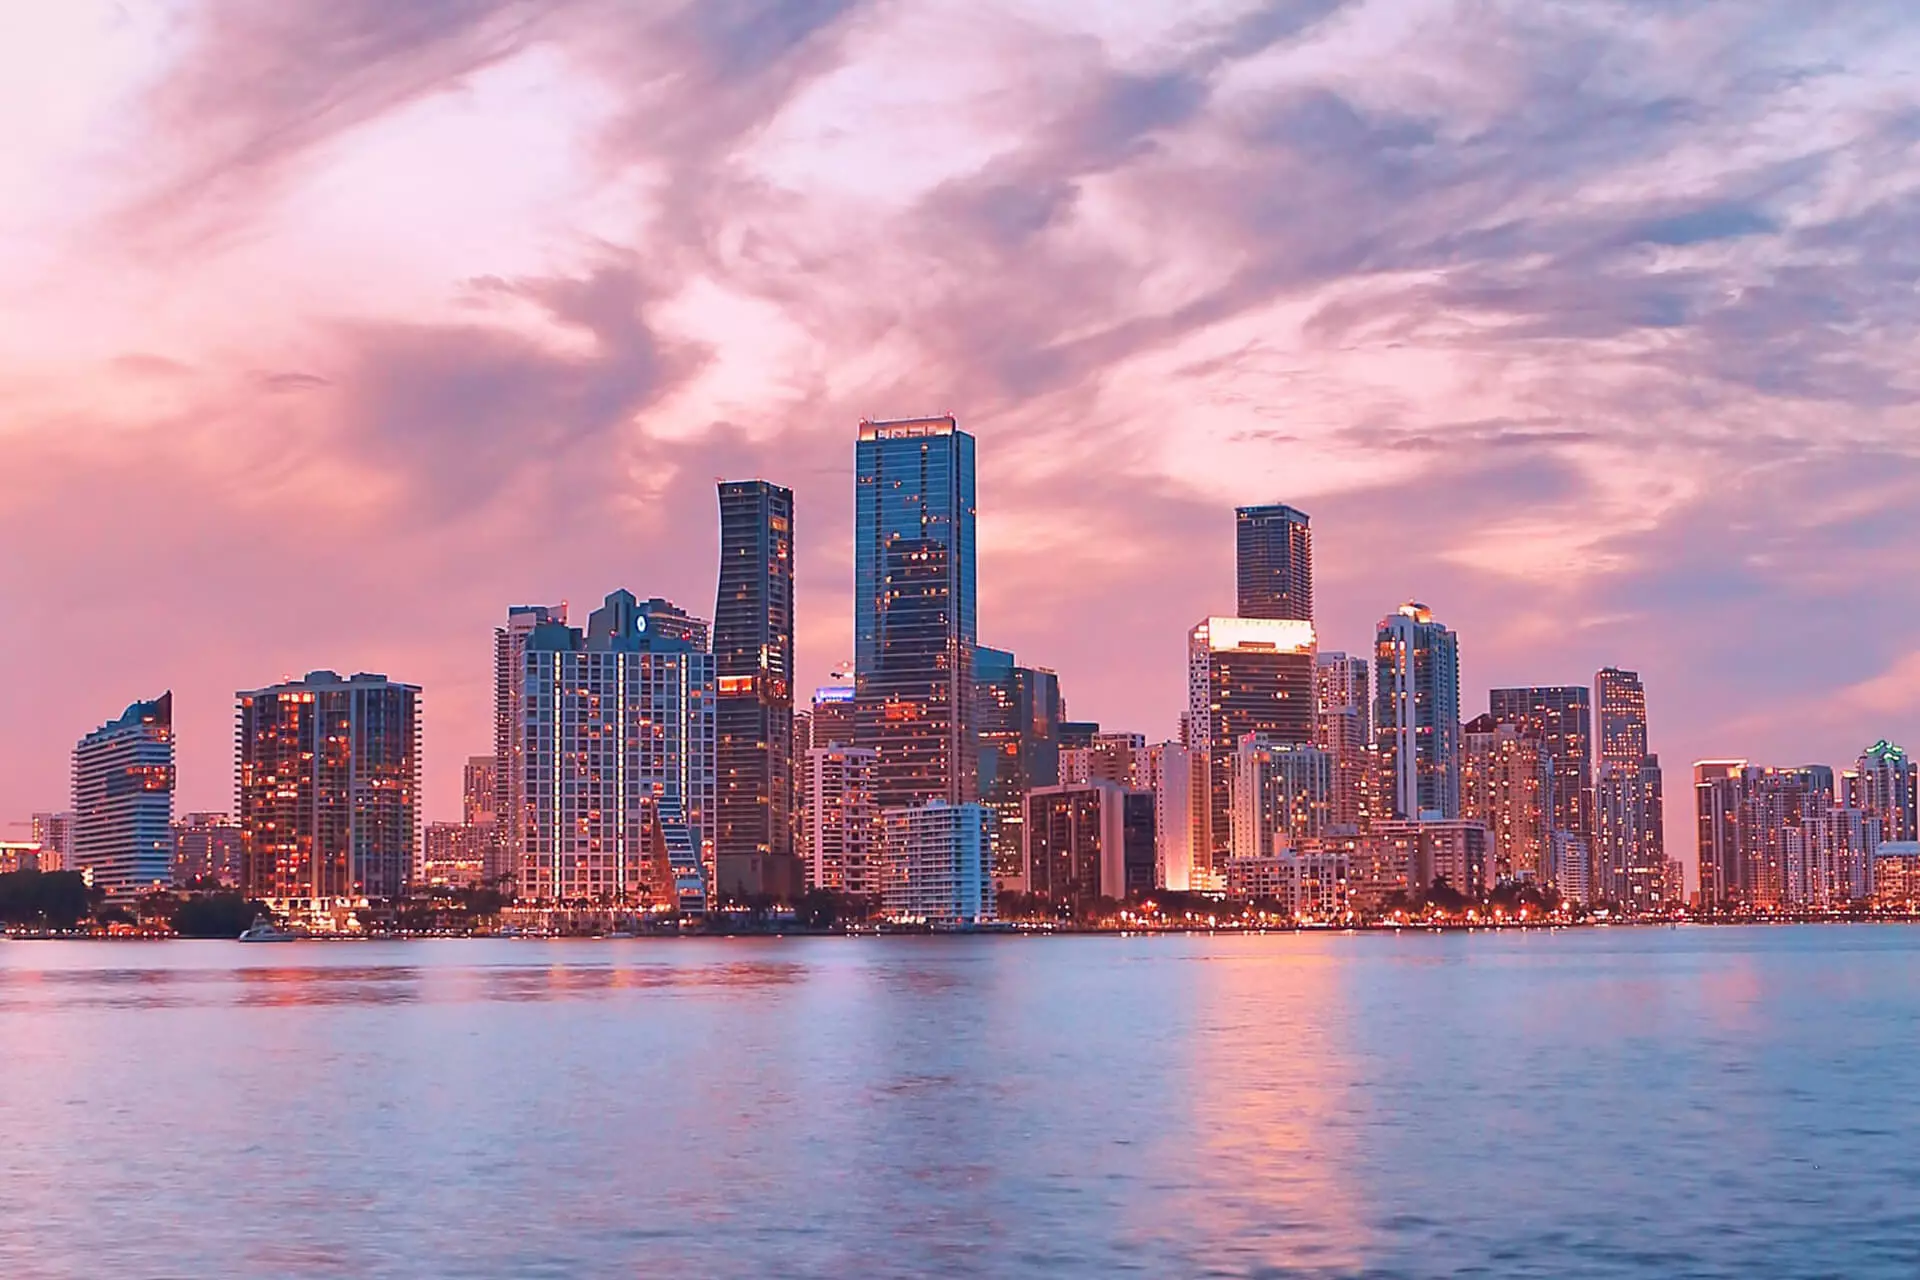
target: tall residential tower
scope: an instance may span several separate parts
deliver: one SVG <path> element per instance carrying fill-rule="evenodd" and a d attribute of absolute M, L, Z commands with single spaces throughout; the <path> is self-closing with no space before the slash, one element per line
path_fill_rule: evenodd
<path fill-rule="evenodd" d="M 171 880 L 172 806 L 175 777 L 171 692 L 151 701 L 131 704 L 120 717 L 87 734 L 76 744 L 72 757 L 73 807 L 69 869 L 90 873 L 93 886 L 103 889 L 110 898 L 126 899 Z"/>
<path fill-rule="evenodd" d="M 1374 724 L 1382 776 L 1383 808 L 1390 817 L 1407 820 L 1459 818 L 1461 812 L 1459 662 L 1457 634 L 1435 620 L 1427 606 L 1411 601 L 1380 622 L 1377 632 Z"/>

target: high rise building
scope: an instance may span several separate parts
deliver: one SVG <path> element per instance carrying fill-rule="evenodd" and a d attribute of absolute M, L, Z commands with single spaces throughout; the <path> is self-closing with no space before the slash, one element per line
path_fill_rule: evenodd
<path fill-rule="evenodd" d="M 1796 875 L 1803 886 L 1804 872 L 1795 873 L 1794 864 L 1805 865 L 1809 825 L 1828 819 L 1836 805 L 1833 772 L 1824 766 L 1781 768 L 1753 766 L 1744 761 L 1697 762 L 1695 773 L 1702 906 L 1710 910 L 1775 910 L 1795 905 Z"/>
<path fill-rule="evenodd" d="M 1335 778 L 1330 817 L 1335 825 L 1358 830 L 1371 819 L 1369 800 L 1375 789 L 1369 784 L 1377 767 L 1371 756 L 1372 733 L 1369 665 L 1365 658 L 1338 652 L 1319 653 L 1316 665 L 1316 744 L 1331 756 Z"/>
<path fill-rule="evenodd" d="M 476 827 L 490 827 L 495 825 L 498 782 L 496 757 L 489 755 L 469 756 L 463 770 L 462 820 L 465 825 Z"/>
<path fill-rule="evenodd" d="M 1417 820 L 1426 815 L 1450 820 L 1460 815 L 1460 721 L 1458 640 L 1455 633 L 1436 621 L 1426 605 L 1411 601 L 1379 623 L 1376 646 L 1374 726 L 1382 781 L 1381 806 L 1385 814 L 1401 820 Z"/>
<path fill-rule="evenodd" d="M 857 744 L 879 753 L 876 792 L 882 810 L 937 801 L 963 806 L 978 797 L 978 750 L 973 683 L 973 650 L 977 640 L 974 441 L 950 416 L 896 421 L 862 421 L 857 444 L 855 662 Z"/>
<path fill-rule="evenodd" d="M 956 805 L 937 801 L 882 811 L 882 903 L 885 914 L 892 920 L 964 927 L 995 919 L 995 886 L 990 870 L 990 811 L 976 803 Z"/>
<path fill-rule="evenodd" d="M 713 658 L 680 633 L 661 632 L 629 591 L 615 591 L 580 630 L 551 619 L 533 626 L 520 649 L 521 684 L 506 700 L 519 719 L 511 731 L 502 767 L 519 770 L 505 789 L 523 798 L 506 816 L 501 833 L 523 898 L 545 903 L 614 903 L 668 905 L 691 911 L 702 910 L 711 873 L 715 719 Z"/>
<path fill-rule="evenodd" d="M 1904 748 L 1881 739 L 1862 753 L 1847 779 L 1850 803 L 1879 820 L 1883 841 L 1904 842 L 1920 839 L 1920 773 Z"/>
<path fill-rule="evenodd" d="M 241 882 L 241 841 L 239 824 L 229 813 L 187 813 L 173 824 L 172 878 L 175 885 L 190 885 L 196 882 L 236 886 Z"/>
<path fill-rule="evenodd" d="M 1102 731 L 1099 722 L 1063 720 L 1060 726 L 1060 745 L 1062 750 L 1090 748 Z M 1063 703 L 1063 715 L 1065 710 Z"/>
<path fill-rule="evenodd" d="M 1140 789 L 1146 785 L 1143 777 L 1146 742 L 1143 734 L 1101 731 L 1094 734 L 1087 745 L 1066 748 L 1060 751 L 1059 781 L 1076 783 L 1103 781 L 1131 789 Z"/>
<path fill-rule="evenodd" d="M 125 900 L 170 882 L 175 749 L 170 691 L 154 701 L 133 703 L 119 718 L 80 738 L 72 754 L 73 815 L 71 869 L 82 872 L 112 900 Z"/>
<path fill-rule="evenodd" d="M 659 639 L 681 643 L 694 651 L 709 652 L 709 624 L 704 620 L 689 613 L 672 602 L 659 597 L 652 597 L 635 605 L 636 626 L 643 624 L 647 634 Z"/>
<path fill-rule="evenodd" d="M 1282 503 L 1236 508 L 1237 617 L 1313 622 L 1312 541 L 1308 515 Z"/>
<path fill-rule="evenodd" d="M 69 812 L 38 812 L 31 815 L 30 834 L 31 841 L 38 846 L 37 865 L 42 872 L 49 872 L 70 869 L 72 842 L 73 813 Z"/>
<path fill-rule="evenodd" d="M 814 747 L 855 745 L 855 692 L 852 686 L 821 686 L 814 691 L 811 716 L 810 746 Z"/>
<path fill-rule="evenodd" d="M 1259 734 L 1244 735 L 1234 753 L 1230 781 L 1231 818 L 1229 855 L 1234 859 L 1266 857 L 1319 839 L 1332 831 L 1333 757 L 1318 747 L 1278 742 Z"/>
<path fill-rule="evenodd" d="M 1195 796 L 1204 794 L 1204 788 L 1195 788 L 1196 755 L 1184 743 L 1173 741 L 1153 745 L 1145 751 L 1145 785 L 1155 799 L 1156 886 L 1182 892 L 1190 891 L 1195 860 L 1193 842 L 1198 823 Z"/>
<path fill-rule="evenodd" d="M 1552 765 L 1538 737 L 1522 724 L 1500 722 L 1488 713 L 1473 720 L 1463 728 L 1462 817 L 1487 827 L 1495 880 L 1525 879 L 1540 882 L 1549 879 L 1551 840 Z"/>
<path fill-rule="evenodd" d="M 1245 735 L 1258 733 L 1277 745 L 1308 746 L 1314 742 L 1315 639 L 1311 621 L 1210 616 L 1190 631 L 1188 723 L 1190 743 L 1205 761 L 1205 803 L 1198 813 L 1194 842 L 1195 870 L 1207 887 L 1221 888 L 1224 864 L 1231 853 L 1231 784 L 1234 754 Z"/>
<path fill-rule="evenodd" d="M 490 844 L 491 827 L 463 823 L 435 822 L 427 825 L 424 835 L 422 860 L 416 876 L 416 884 L 437 887 L 475 888 L 483 881 Z"/>
<path fill-rule="evenodd" d="M 1537 738 L 1554 771 L 1550 818 L 1553 829 L 1567 831 L 1588 839 L 1593 829 L 1593 767 L 1594 751 L 1590 692 L 1584 685 L 1493 689 L 1490 695 L 1490 713 L 1497 722 L 1519 725 Z"/>
<path fill-rule="evenodd" d="M 880 820 L 872 792 L 877 756 L 872 750 L 842 745 L 813 747 L 809 752 L 805 773 L 808 789 L 806 800 L 808 842 L 804 852 L 809 887 L 876 899 L 880 894 Z"/>
<path fill-rule="evenodd" d="M 496 798 L 493 807 L 497 825 L 493 855 L 484 871 L 487 882 L 515 887 L 519 869 L 509 833 L 526 825 L 528 808 L 524 728 L 527 719 L 525 654 L 527 641 L 536 628 L 545 625 L 566 626 L 568 609 L 564 603 L 552 606 L 516 606 L 509 609 L 507 623 L 495 631 L 495 774 Z"/>
<path fill-rule="evenodd" d="M 1021 876 L 1025 793 L 1034 788 L 1060 782 L 1059 726 L 1062 708 L 1056 674 L 1044 669 L 1019 666 L 1011 652 L 980 646 L 975 648 L 975 673 L 979 751 L 978 775 L 981 801 L 994 812 L 993 875 L 1001 885 L 1015 885 Z"/>
<path fill-rule="evenodd" d="M 1594 691 L 1596 726 L 1593 829 L 1595 888 L 1600 897 L 1635 915 L 1681 906 L 1667 883 L 1663 806 L 1663 780 L 1658 756 L 1649 751 L 1645 692 L 1638 673 L 1609 667 L 1596 673 Z"/>
<path fill-rule="evenodd" d="M 332 900 L 400 897 L 408 890 L 420 841 L 420 688 L 364 672 L 348 678 L 320 669 L 299 680 L 237 694 L 236 813 L 241 830 L 241 889 L 250 897 L 289 902 L 296 909 L 318 909 Z"/>
<path fill-rule="evenodd" d="M 1034 788 L 1025 798 L 1023 882 L 1031 892 L 1083 911 L 1103 898 L 1119 901 L 1155 888 L 1155 831 L 1153 795 L 1101 781 Z"/>
<path fill-rule="evenodd" d="M 800 863 L 794 860 L 798 786 L 793 723 L 794 627 L 793 497 L 790 490 L 761 480 L 720 483 L 720 565 L 713 632 L 717 695 L 715 850 L 722 890 L 738 886 L 742 896 L 796 897 L 804 880 Z"/>

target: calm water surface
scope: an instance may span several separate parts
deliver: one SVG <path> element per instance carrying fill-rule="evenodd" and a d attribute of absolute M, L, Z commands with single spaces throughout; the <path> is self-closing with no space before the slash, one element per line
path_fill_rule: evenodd
<path fill-rule="evenodd" d="M 1606 929 L 1519 935 L 290 944 L 0 942 L 0 1276 L 849 1276 L 1887 1276 L 1920 1276 L 1920 928 Z"/>

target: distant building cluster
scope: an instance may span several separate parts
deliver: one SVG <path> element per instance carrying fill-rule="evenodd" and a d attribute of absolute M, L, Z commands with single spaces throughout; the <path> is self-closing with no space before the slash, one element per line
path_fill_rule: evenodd
<path fill-rule="evenodd" d="M 33 815 L 31 840 L 0 844 L 0 869 L 78 870 L 113 900 L 165 886 L 226 886 L 312 918 L 410 894 L 488 890 L 538 908 L 616 907 L 702 914 L 721 904 L 796 903 L 810 892 L 840 895 L 896 921 L 962 929 L 995 920 L 1003 902 L 1073 917 L 1166 893 L 1234 895 L 1301 919 L 1330 921 L 1534 890 L 1535 898 L 1634 916 L 1667 916 L 1687 906 L 1680 863 L 1666 854 L 1661 763 L 1649 744 L 1647 694 L 1637 673 L 1608 666 L 1587 683 L 1491 689 L 1484 711 L 1462 706 L 1459 639 L 1424 603 L 1407 602 L 1380 619 L 1370 653 L 1322 649 L 1315 621 L 1311 518 L 1284 503 L 1237 508 L 1235 607 L 1188 628 L 1185 713 L 1166 739 L 1070 719 L 1058 674 L 978 641 L 975 441 L 950 417 L 861 421 L 856 436 L 854 657 L 850 668 L 796 706 L 793 493 L 761 479 L 719 483 L 720 562 L 711 622 L 664 599 L 616 589 L 577 627 L 563 604 L 511 606 L 493 636 L 493 751 L 466 760 L 461 820 L 424 823 L 420 802 L 422 689 L 378 674 L 319 672 L 236 694 L 232 812 L 176 815 L 172 696 L 136 703 L 75 745 L 71 810 Z M 1697 763 L 1701 910 L 1745 913 L 1920 904 L 1915 766 L 1902 748 L 1880 741 L 1847 769 Z"/>

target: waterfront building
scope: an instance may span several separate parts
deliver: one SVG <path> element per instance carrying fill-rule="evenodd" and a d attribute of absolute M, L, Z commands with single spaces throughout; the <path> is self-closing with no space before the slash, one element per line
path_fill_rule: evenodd
<path fill-rule="evenodd" d="M 688 628 L 659 629 L 629 591 L 615 591 L 581 630 L 552 619 L 535 624 L 522 644 L 521 683 L 506 699 L 517 718 L 502 766 L 520 770 L 509 786 L 521 802 L 505 814 L 501 835 L 523 899 L 541 903 L 635 904 L 703 910 L 711 875 L 716 683 L 711 655 L 691 645 Z"/>
<path fill-rule="evenodd" d="M 320 910 L 338 901 L 401 897 L 409 888 L 420 840 L 420 688 L 364 672 L 345 679 L 331 670 L 317 670 L 298 680 L 236 694 L 236 816 L 240 826 L 240 885 L 246 896 L 288 903 L 291 910 Z"/>
<path fill-rule="evenodd" d="M 30 841 L 38 846 L 37 865 L 42 872 L 50 872 L 69 869 L 73 816 L 72 812 L 36 812 L 30 816 Z"/>
<path fill-rule="evenodd" d="M 1461 775 L 1463 817 L 1488 828 L 1495 881 L 1516 880 L 1546 881 L 1549 877 L 1553 780 L 1552 766 L 1538 737 L 1522 724 L 1499 722 L 1489 713 L 1471 720 L 1462 730 L 1463 756 Z"/>
<path fill-rule="evenodd" d="M 1554 828 L 1549 837 L 1546 879 L 1566 901 L 1588 906 L 1594 901 L 1591 848 L 1586 838 L 1578 833 Z"/>
<path fill-rule="evenodd" d="M 1195 813 L 1196 796 L 1205 792 L 1195 787 L 1196 757 L 1182 742 L 1171 741 L 1153 745 L 1144 752 L 1146 787 L 1153 794 L 1155 810 L 1156 887 L 1185 892 L 1193 888 Z"/>
<path fill-rule="evenodd" d="M 1402 821 L 1460 816 L 1460 716 L 1458 639 L 1455 633 L 1435 620 L 1427 606 L 1411 601 L 1378 624 L 1376 644 L 1374 725 L 1381 779 L 1383 815 Z"/>
<path fill-rule="evenodd" d="M 495 708 L 494 741 L 496 798 L 493 807 L 497 822 L 495 843 L 484 879 L 517 889 L 518 863 L 513 833 L 524 830 L 528 805 L 524 731 L 527 720 L 525 651 L 528 638 L 541 626 L 566 626 L 568 614 L 565 603 L 551 606 L 511 606 L 506 625 L 495 630 Z"/>
<path fill-rule="evenodd" d="M 993 811 L 993 874 L 1000 887 L 1018 887 L 1024 864 L 1024 802 L 1027 791 L 1061 782 L 1059 732 L 1062 707 L 1056 674 L 1043 668 L 1020 666 L 1011 652 L 980 646 L 975 648 L 975 674 L 979 752 L 978 772 L 981 801 Z"/>
<path fill-rule="evenodd" d="M 184 815 L 173 824 L 172 880 L 175 886 L 209 882 L 238 887 L 241 877 L 241 836 L 239 822 L 229 813 L 195 812 Z"/>
<path fill-rule="evenodd" d="M 1370 668 L 1366 658 L 1339 652 L 1320 653 L 1316 659 L 1315 743 L 1333 758 L 1334 786 L 1331 813 L 1334 824 L 1359 831 L 1371 820 L 1371 800 L 1376 789 L 1372 784 L 1377 765 L 1372 754 Z"/>
<path fill-rule="evenodd" d="M 794 736 L 794 510 L 791 490 L 760 480 L 720 482 L 720 564 L 713 630 L 713 657 L 717 684 L 715 854 L 721 890 L 743 897 L 770 896 L 791 901 L 799 894 L 804 877 L 795 856 L 798 782 Z"/>
<path fill-rule="evenodd" d="M 0 841 L 0 874 L 9 874 L 24 870 L 47 870 L 39 864 L 44 849 L 35 841 Z"/>
<path fill-rule="evenodd" d="M 1103 898 L 1119 901 L 1155 888 L 1155 831 L 1153 794 L 1132 790 L 1109 782 L 1095 781 L 1036 788 L 1028 793 L 1025 806 L 1023 883 L 1027 891 L 1083 912 Z"/>
<path fill-rule="evenodd" d="M 1847 777 L 1849 803 L 1878 819 L 1884 840 L 1905 842 L 1920 839 L 1920 771 L 1905 749 L 1882 739 L 1864 751 Z"/>
<path fill-rule="evenodd" d="M 804 850 L 808 887 L 835 891 L 861 897 L 878 898 L 881 889 L 879 846 L 881 831 L 873 790 L 878 755 L 870 749 L 839 745 L 810 748 L 805 771 L 808 842 Z"/>
<path fill-rule="evenodd" d="M 978 803 L 954 805 L 939 800 L 882 812 L 882 904 L 885 915 L 893 921 L 964 927 L 995 919 L 995 888 L 990 868 L 990 811 Z"/>
<path fill-rule="evenodd" d="M 1315 637 L 1311 621 L 1211 616 L 1195 625 L 1189 635 L 1188 742 L 1205 763 L 1204 804 L 1198 807 L 1193 849 L 1201 884 L 1218 887 L 1231 847 L 1231 784 L 1234 755 L 1246 734 L 1258 734 L 1279 745 L 1310 746 L 1314 740 Z"/>
<path fill-rule="evenodd" d="M 1873 861 L 1879 845 L 1879 818 L 1849 804 L 1810 804 L 1798 825 L 1782 831 L 1783 900 L 1789 907 L 1815 909 L 1840 909 L 1871 897 Z"/>
<path fill-rule="evenodd" d="M 1920 912 L 1920 841 L 1883 841 L 1878 847 L 1872 862 L 1872 896 L 1874 905 L 1881 910 L 1908 913 Z"/>
<path fill-rule="evenodd" d="M 1595 673 L 1594 700 L 1596 724 L 1593 828 L 1596 887 L 1601 897 L 1631 914 L 1671 910 L 1683 903 L 1667 883 L 1664 832 L 1664 785 L 1658 754 L 1650 752 L 1645 689 L 1637 673 L 1608 666 Z"/>
<path fill-rule="evenodd" d="M 427 825 L 424 834 L 422 859 L 415 878 L 417 885 L 434 887 L 477 888 L 483 883 L 492 842 L 492 826 L 436 821 Z"/>
<path fill-rule="evenodd" d="M 1423 821 L 1378 820 L 1359 842 L 1351 881 L 1356 900 L 1376 908 L 1394 891 L 1404 892 L 1410 899 L 1423 900 L 1436 881 L 1444 878 L 1451 887 L 1471 899 L 1480 895 L 1490 886 L 1491 859 L 1487 829 L 1478 822 L 1455 818 Z"/>
<path fill-rule="evenodd" d="M 1227 863 L 1226 888 L 1230 896 L 1256 902 L 1274 902 L 1295 919 L 1328 920 L 1339 918 L 1348 908 L 1351 851 L 1359 842 L 1359 836 L 1346 836 L 1330 842 L 1315 841 L 1254 857 L 1235 857 Z"/>
<path fill-rule="evenodd" d="M 1236 537 L 1237 617 L 1313 622 L 1313 570 L 1310 522 L 1308 515 L 1282 503 L 1236 508 Z"/>
<path fill-rule="evenodd" d="M 878 752 L 877 797 L 883 810 L 940 800 L 958 807 L 978 797 L 978 749 L 973 682 L 973 650 L 977 640 L 974 441 L 950 416 L 894 421 L 862 421 L 856 451 L 855 582 L 856 744 Z"/>
<path fill-rule="evenodd" d="M 1244 735 L 1233 756 L 1230 783 L 1230 857 L 1236 859 L 1261 857 L 1327 835 L 1333 829 L 1332 812 L 1334 773 L 1332 756 L 1318 747 L 1277 742 L 1260 734 Z"/>
<path fill-rule="evenodd" d="M 1698 828 L 1702 907 L 1708 910 L 1774 910 L 1795 905 L 1789 856 L 1804 859 L 1806 822 L 1832 810 L 1836 796 L 1832 770 L 1824 766 L 1781 768 L 1753 766 L 1744 761 L 1702 761 L 1695 765 L 1696 813 Z"/>
<path fill-rule="evenodd" d="M 122 715 L 81 738 L 72 752 L 73 825 L 71 831 L 71 869 L 80 871 L 111 900 L 122 901 L 170 883 L 175 752 L 170 691 L 155 700 L 131 704 Z"/>
<path fill-rule="evenodd" d="M 1536 738 L 1551 767 L 1553 780 L 1549 816 L 1551 830 L 1569 832 L 1581 838 L 1591 852 L 1593 829 L 1593 770 L 1594 748 L 1590 691 L 1584 686 L 1549 686 L 1494 689 L 1490 695 L 1490 713 L 1495 721 L 1517 725 Z"/>

